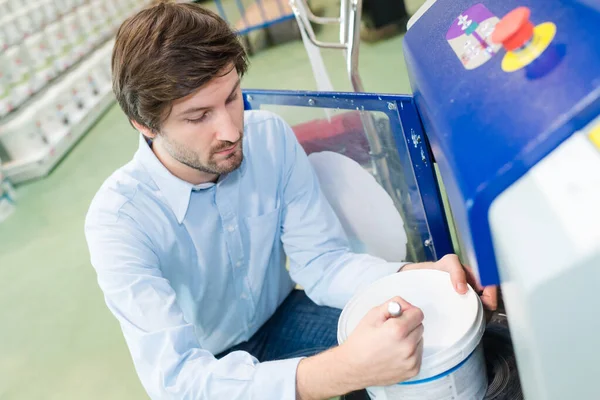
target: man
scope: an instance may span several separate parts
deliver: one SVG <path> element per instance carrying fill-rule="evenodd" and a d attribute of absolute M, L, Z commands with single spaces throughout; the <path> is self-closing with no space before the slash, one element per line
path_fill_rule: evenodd
<path fill-rule="evenodd" d="M 419 310 L 397 297 L 404 309 L 401 317 L 391 319 L 384 305 L 370 312 L 344 345 L 336 347 L 336 325 L 340 310 L 356 290 L 403 267 L 365 255 L 351 254 L 341 226 L 320 191 L 318 182 L 290 127 L 270 112 L 244 112 L 239 80 L 247 68 L 246 56 L 235 35 L 221 18 L 193 4 L 158 4 L 126 20 L 118 31 L 112 59 L 114 92 L 122 109 L 136 129 L 142 133 L 139 148 L 132 161 L 112 175 L 99 190 L 90 207 L 85 226 L 92 261 L 108 306 L 120 323 L 139 376 L 150 397 L 157 399 L 319 399 L 340 395 L 372 385 L 392 384 L 414 376 L 419 369 L 423 315 Z M 407 268 L 435 268 L 450 271 L 458 292 L 466 291 L 466 273 L 453 255 L 434 263 L 410 264 Z M 285 269 L 285 256 L 290 260 L 290 272 Z M 297 282 L 305 291 L 293 290 Z"/>

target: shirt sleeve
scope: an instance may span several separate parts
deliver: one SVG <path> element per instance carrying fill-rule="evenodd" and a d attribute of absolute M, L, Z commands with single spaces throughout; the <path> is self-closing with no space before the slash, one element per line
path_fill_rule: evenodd
<path fill-rule="evenodd" d="M 317 304 L 342 308 L 356 292 L 378 279 L 399 271 L 405 263 L 389 263 L 381 259 L 365 254 L 355 254 L 350 251 L 349 242 L 335 213 L 321 191 L 318 179 L 302 147 L 298 142 L 292 129 L 284 121 L 280 120 L 285 132 L 283 194 L 284 209 L 283 213 L 282 236 L 283 245 L 290 262 L 290 272 L 292 279 L 303 287 L 309 297 Z"/>
<path fill-rule="evenodd" d="M 247 352 L 234 352 L 218 360 L 208 351 L 201 348 L 195 334 L 194 326 L 186 321 L 176 299 L 176 294 L 168 281 L 162 276 L 158 258 L 148 237 L 130 217 L 98 214 L 95 218 L 88 215 L 85 229 L 92 262 L 108 307 L 120 324 L 140 380 L 152 399 L 274 399 L 296 399 L 296 371 L 300 358 L 260 363 Z"/>

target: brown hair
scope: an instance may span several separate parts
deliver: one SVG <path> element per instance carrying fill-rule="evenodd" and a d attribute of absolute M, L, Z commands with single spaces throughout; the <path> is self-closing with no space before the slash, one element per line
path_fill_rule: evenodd
<path fill-rule="evenodd" d="M 230 72 L 225 70 L 226 66 L 233 65 L 241 77 L 246 71 L 248 63 L 246 54 L 236 35 L 226 22 L 214 13 L 192 3 L 177 3 L 162 2 L 144 10 L 129 18 L 121 25 L 117 33 L 112 58 L 112 70 L 113 90 L 122 109 L 129 118 L 158 133 L 162 122 L 170 115 L 173 100 L 187 96 L 218 76 Z"/>

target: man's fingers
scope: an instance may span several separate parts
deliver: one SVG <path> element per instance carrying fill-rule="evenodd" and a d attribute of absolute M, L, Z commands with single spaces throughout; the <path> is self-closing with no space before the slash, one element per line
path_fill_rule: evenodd
<path fill-rule="evenodd" d="M 371 309 L 364 318 L 365 319 L 371 321 L 371 323 L 382 324 L 388 319 L 393 318 L 389 311 L 388 307 L 390 302 L 395 302 L 399 304 L 401 308 L 401 314 L 414 307 L 414 306 L 402 298 L 397 296 L 390 299 L 382 304 Z"/>
<path fill-rule="evenodd" d="M 489 286 L 484 288 L 481 297 L 482 302 L 485 307 L 490 310 L 496 310 L 498 305 L 497 292 L 497 286 Z"/>
<path fill-rule="evenodd" d="M 463 266 L 466 272 L 467 278 L 468 283 L 471 284 L 476 292 L 481 293 L 480 297 L 485 308 L 492 311 L 497 309 L 497 287 L 495 286 L 484 287 L 479 284 L 472 269 L 467 266 Z"/>
<path fill-rule="evenodd" d="M 423 322 L 424 317 L 422 311 L 418 308 L 413 306 L 402 313 L 401 317 L 391 318 L 385 321 L 384 326 L 388 326 L 395 331 L 396 335 L 399 339 L 405 338 Z"/>
<path fill-rule="evenodd" d="M 467 293 L 468 289 L 467 282 L 467 275 L 457 255 L 453 254 L 449 254 L 441 258 L 436 264 L 437 269 L 445 271 L 450 274 L 451 281 L 455 289 L 459 294 L 463 294 Z"/>
<path fill-rule="evenodd" d="M 381 305 L 379 307 L 381 311 L 384 321 L 388 319 L 394 317 L 390 314 L 388 306 L 390 302 L 395 302 L 399 304 L 401 308 L 401 314 L 414 307 L 414 306 L 399 296 L 395 296 Z"/>
<path fill-rule="evenodd" d="M 460 263 L 456 262 L 449 266 L 449 271 L 451 280 L 453 285 L 455 289 L 459 294 L 463 294 L 467 293 L 468 289 L 467 284 L 467 277 L 465 271 Z"/>

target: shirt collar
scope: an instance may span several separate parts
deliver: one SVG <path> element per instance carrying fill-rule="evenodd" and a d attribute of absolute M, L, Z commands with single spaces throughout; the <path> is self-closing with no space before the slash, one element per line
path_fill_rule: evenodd
<path fill-rule="evenodd" d="M 193 191 L 202 191 L 213 187 L 217 184 L 211 182 L 194 185 L 175 176 L 160 162 L 152 150 L 150 141 L 140 134 L 138 151 L 135 156 L 139 161 L 147 170 L 151 178 L 156 184 L 181 225 L 188 210 L 192 190 Z M 246 166 L 246 157 L 244 157 L 240 166 L 236 171 L 243 176 Z M 217 182 L 220 183 L 226 180 L 232 174 L 220 175 Z"/>
<path fill-rule="evenodd" d="M 173 175 L 158 159 L 151 149 L 150 144 L 144 136 L 140 134 L 139 147 L 135 156 L 147 170 L 151 178 L 156 184 L 162 195 L 174 213 L 179 223 L 182 223 L 186 215 L 192 190 L 198 190 L 199 187 L 204 188 L 210 187 L 215 184 L 207 185 L 193 185 Z"/>

